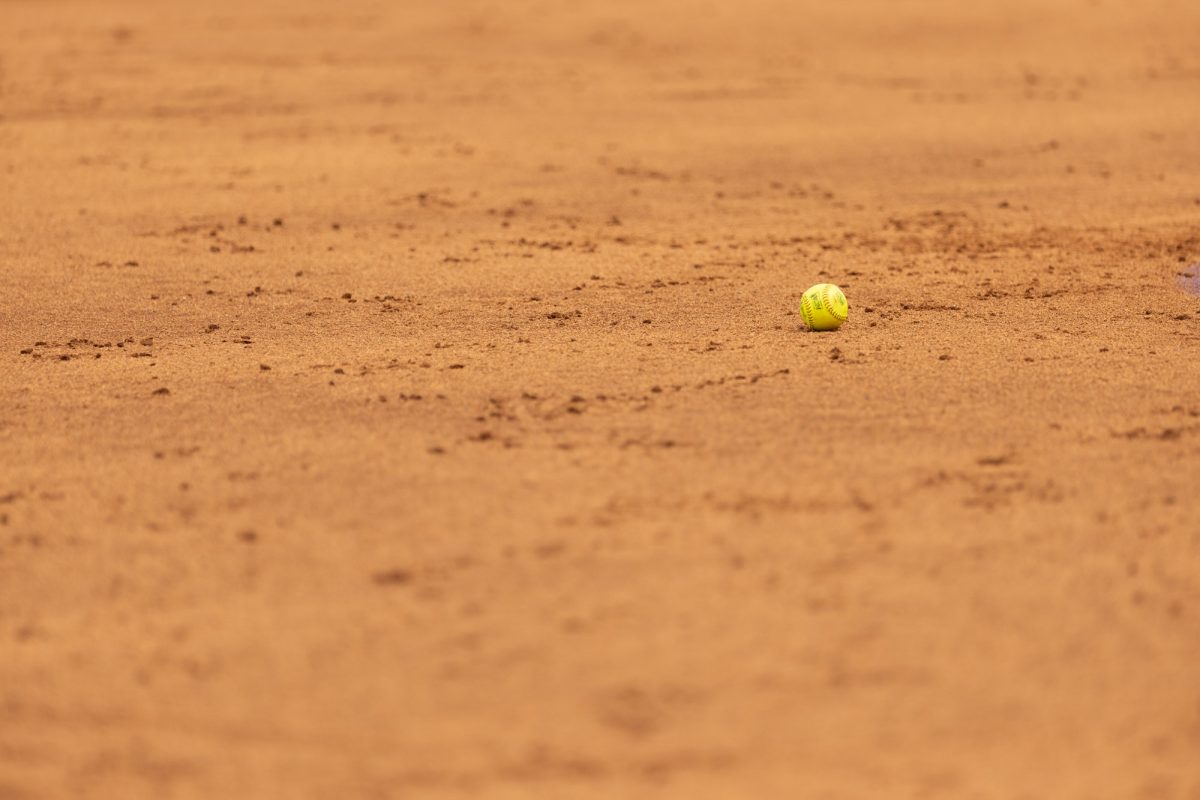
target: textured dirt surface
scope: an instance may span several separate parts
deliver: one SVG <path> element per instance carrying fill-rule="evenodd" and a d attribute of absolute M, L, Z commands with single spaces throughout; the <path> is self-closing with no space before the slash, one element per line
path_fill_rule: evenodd
<path fill-rule="evenodd" d="M 181 3 L 0 0 L 0 798 L 1174 798 L 1200 799 L 1200 207 L 1200 6 L 1192 2 L 743 2 Z M 836 334 L 806 334 L 796 311 L 804 288 L 826 280 L 846 289 L 851 320 Z"/>

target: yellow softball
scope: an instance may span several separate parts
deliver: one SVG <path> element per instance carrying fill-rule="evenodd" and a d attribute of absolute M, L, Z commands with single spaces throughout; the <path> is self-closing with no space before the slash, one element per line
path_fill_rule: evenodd
<path fill-rule="evenodd" d="M 822 283 L 813 286 L 804 292 L 801 302 L 801 314 L 807 326 L 813 331 L 827 331 L 837 329 L 848 318 L 848 303 L 844 294 L 838 286 L 828 283 Z"/>

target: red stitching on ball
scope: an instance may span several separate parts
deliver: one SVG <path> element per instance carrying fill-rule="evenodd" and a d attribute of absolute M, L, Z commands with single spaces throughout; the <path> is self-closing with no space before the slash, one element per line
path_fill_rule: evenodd
<path fill-rule="evenodd" d="M 839 323 L 844 323 L 848 317 L 848 314 L 844 315 L 838 313 L 835 309 L 835 305 L 832 303 L 831 298 L 833 287 L 828 285 L 822 290 L 822 294 L 825 300 L 825 304 L 828 311 Z"/>

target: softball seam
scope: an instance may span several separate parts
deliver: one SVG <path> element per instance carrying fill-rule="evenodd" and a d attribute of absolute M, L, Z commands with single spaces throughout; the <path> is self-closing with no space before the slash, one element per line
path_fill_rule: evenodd
<path fill-rule="evenodd" d="M 835 310 L 835 306 L 831 301 L 832 285 L 827 285 L 822 291 L 822 296 L 825 302 L 826 310 L 840 323 L 844 323 L 849 316 L 840 314 Z"/>

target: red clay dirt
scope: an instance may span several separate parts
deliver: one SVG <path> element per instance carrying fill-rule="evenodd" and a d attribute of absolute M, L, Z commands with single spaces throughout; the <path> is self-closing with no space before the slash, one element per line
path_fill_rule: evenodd
<path fill-rule="evenodd" d="M 745 2 L 184 2 L 0 0 L 0 798 L 1157 798 L 1200 799 L 1200 298 L 1188 292 L 1200 261 L 1200 5 L 1189 0 Z M 826 280 L 845 288 L 851 319 L 836 333 L 806 333 L 796 310 L 805 287 Z"/>

